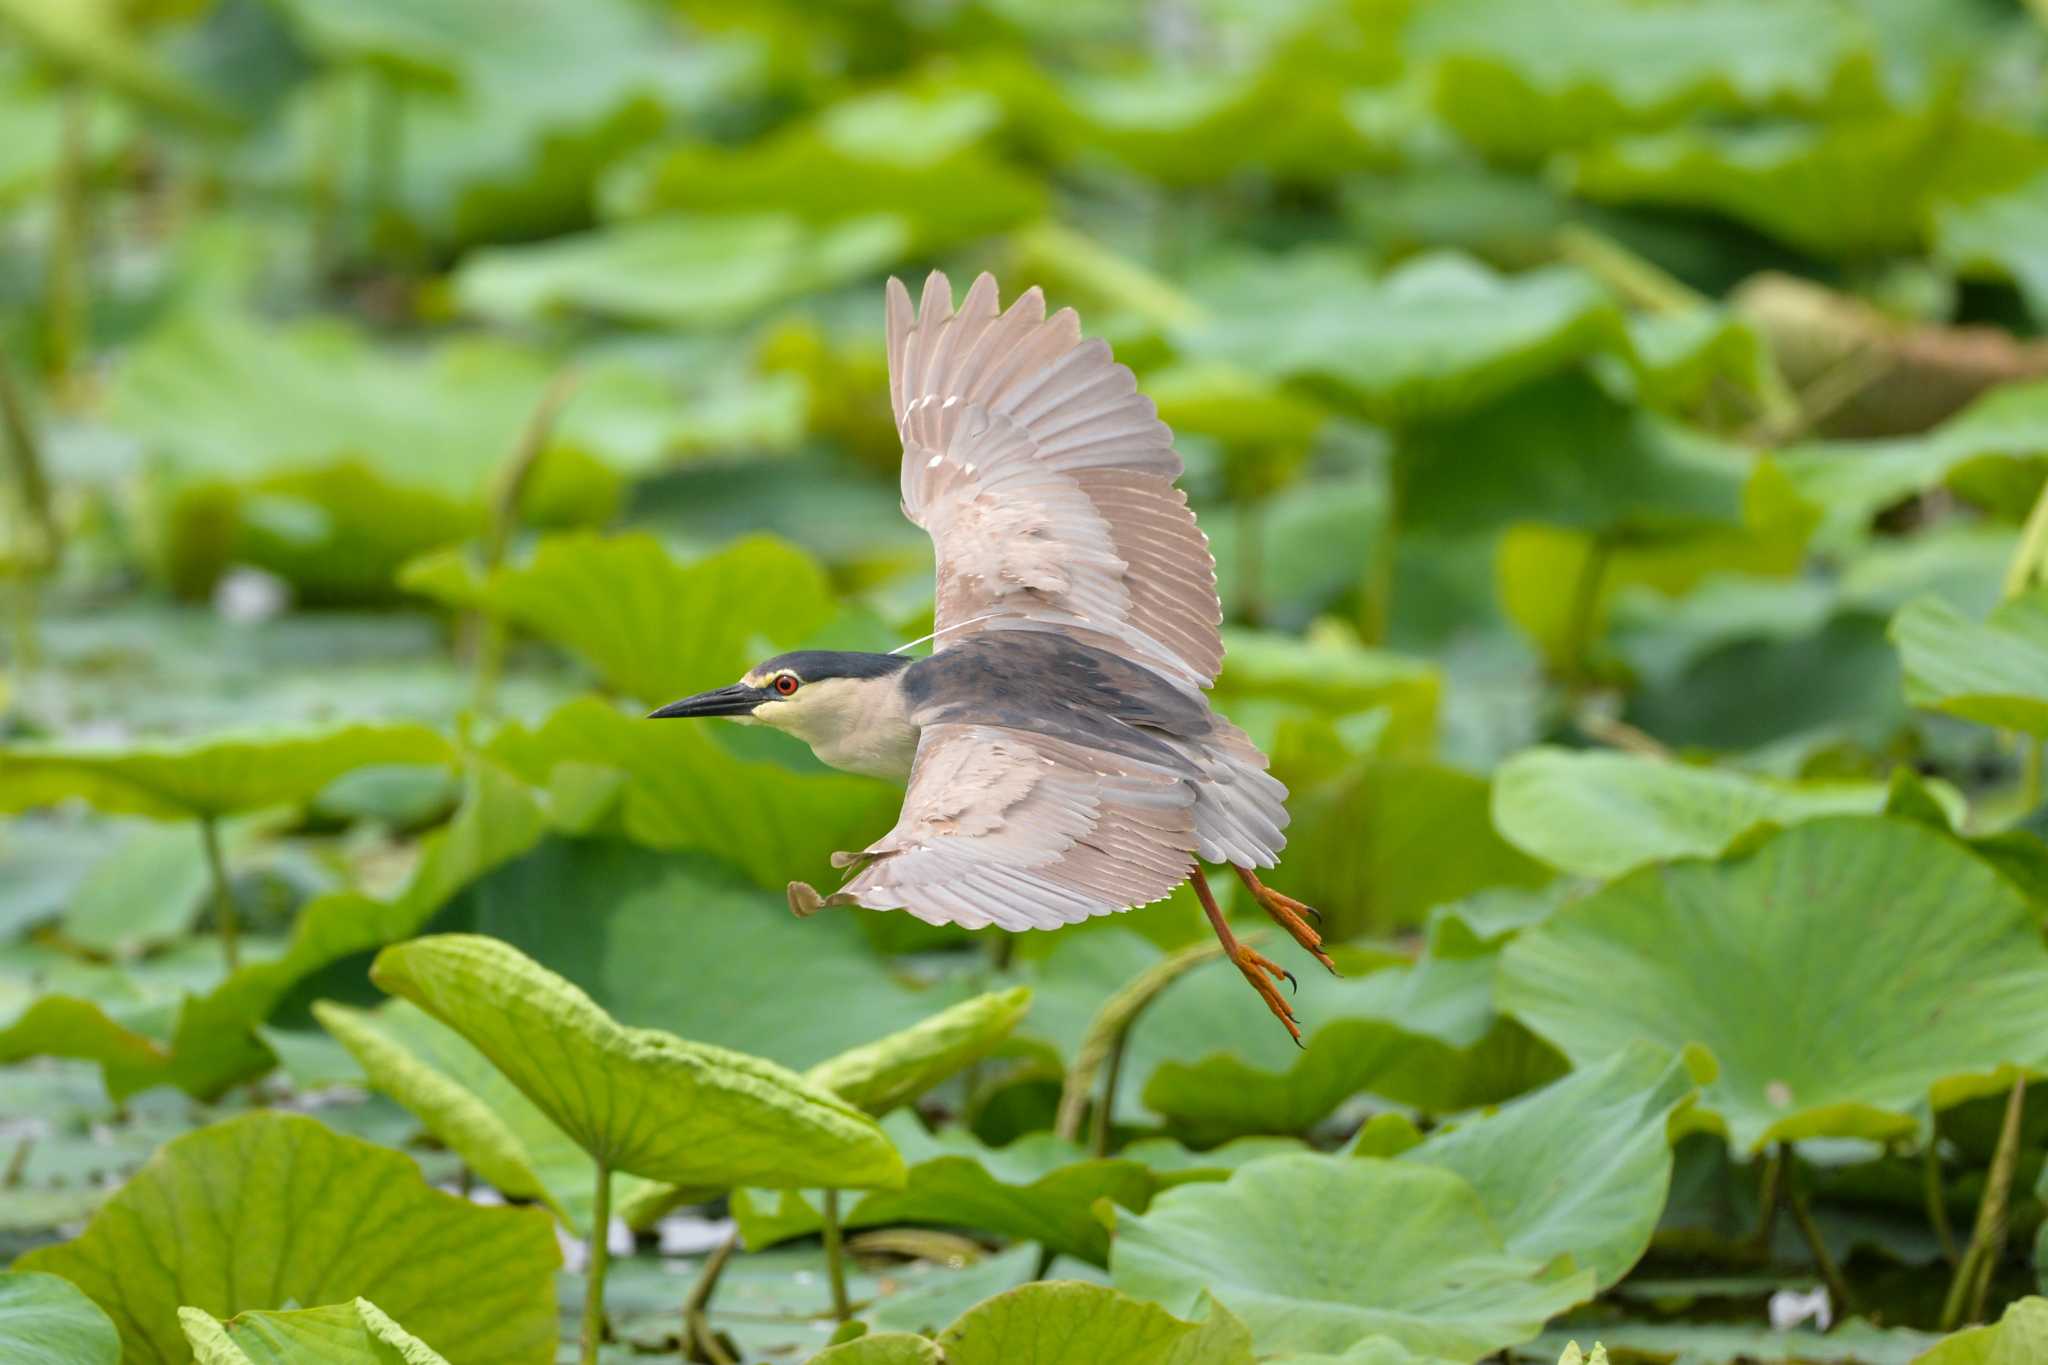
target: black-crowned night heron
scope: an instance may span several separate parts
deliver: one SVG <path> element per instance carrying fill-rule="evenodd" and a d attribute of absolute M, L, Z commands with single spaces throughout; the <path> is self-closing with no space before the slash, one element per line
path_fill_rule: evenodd
<path fill-rule="evenodd" d="M 803 740 L 829 766 L 909 783 L 896 827 L 860 853 L 833 856 L 852 877 L 832 896 L 792 881 L 788 900 L 799 916 L 833 905 L 906 910 L 928 923 L 1048 929 L 1159 900 L 1190 879 L 1223 948 L 1298 1042 L 1301 1034 L 1276 982 L 1292 975 L 1233 935 L 1202 872 L 1202 862 L 1231 866 L 1260 907 L 1328 968 L 1311 908 L 1264 885 L 1254 870 L 1273 866 L 1284 843 L 1286 792 L 1257 748 L 1206 700 L 1223 658 L 1213 556 L 1175 479 L 1183 469 L 1167 428 L 1101 339 L 1084 340 L 1072 309 L 1049 318 L 1035 287 L 1001 312 L 994 278 L 981 274 L 956 313 L 946 276 L 931 274 L 916 314 L 900 280 L 887 288 L 887 345 L 893 408 L 904 451 L 900 485 L 905 514 L 933 537 L 937 568 L 934 650 L 930 657 L 806 650 L 764 660 L 738 683 L 663 706 L 655 718 L 716 716 L 777 727 Z"/>

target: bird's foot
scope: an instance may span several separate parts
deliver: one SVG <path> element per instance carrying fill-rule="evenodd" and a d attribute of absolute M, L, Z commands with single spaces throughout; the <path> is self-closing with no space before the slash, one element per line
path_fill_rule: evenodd
<path fill-rule="evenodd" d="M 1278 982 L 1285 980 L 1292 990 L 1298 985 L 1292 974 L 1248 945 L 1239 943 L 1229 948 L 1228 955 L 1265 1003 L 1274 1016 L 1282 1023 L 1298 1046 L 1302 1046 L 1302 1034 L 1291 1005 L 1278 991 Z"/>
<path fill-rule="evenodd" d="M 1234 869 L 1257 904 L 1303 948 L 1313 956 L 1333 975 L 1339 975 L 1333 961 L 1324 950 L 1322 936 L 1316 926 L 1322 922 L 1322 914 L 1313 907 L 1265 885 L 1250 868 L 1239 866 Z M 1312 916 L 1315 926 L 1308 922 Z"/>
<path fill-rule="evenodd" d="M 840 893 L 824 896 L 809 884 L 799 881 L 791 881 L 787 888 L 788 903 L 793 914 L 799 918 L 807 918 L 825 908 L 849 905 L 857 903 L 853 897 Z"/>

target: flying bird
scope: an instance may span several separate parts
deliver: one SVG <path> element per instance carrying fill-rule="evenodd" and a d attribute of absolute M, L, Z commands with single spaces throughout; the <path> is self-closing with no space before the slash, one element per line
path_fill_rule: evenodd
<path fill-rule="evenodd" d="M 1271 919 L 1332 972 L 1312 908 L 1263 884 L 1285 843 L 1286 791 L 1245 734 L 1213 710 L 1206 695 L 1224 660 L 1213 556 L 1176 479 L 1183 469 L 1168 428 L 1102 339 L 1085 339 L 1071 308 L 1048 317 L 1037 287 L 1001 311 L 994 277 L 979 275 L 956 312 L 947 276 L 933 272 L 916 311 L 899 279 L 887 285 L 886 331 L 892 407 L 903 447 L 902 510 L 931 536 L 936 552 L 936 609 L 930 656 L 805 650 L 765 659 L 737 683 L 662 706 L 654 718 L 718 716 L 778 728 L 805 741 L 828 766 L 908 783 L 898 823 L 864 850 L 832 857 L 851 877 L 830 896 L 799 880 L 788 884 L 789 905 L 801 917 L 832 905 L 905 910 L 928 923 L 1045 930 L 1160 900 L 1189 880 L 1225 952 L 1299 1044 L 1300 1026 L 1277 984 L 1293 975 L 1234 936 L 1219 909 L 1202 864 L 1228 865 Z"/>

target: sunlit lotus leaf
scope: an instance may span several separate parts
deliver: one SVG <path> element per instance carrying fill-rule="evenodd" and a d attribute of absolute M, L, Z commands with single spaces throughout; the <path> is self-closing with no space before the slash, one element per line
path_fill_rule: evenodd
<path fill-rule="evenodd" d="M 1070 1281 L 1042 1281 L 1017 1287 L 974 1306 L 936 1338 L 946 1365 L 1090 1365 L 1113 1360 L 1122 1365 L 1252 1365 L 1251 1334 L 1228 1309 L 1212 1302 L 1205 1305 L 1199 1321 L 1186 1321 L 1107 1286 Z"/>
<path fill-rule="evenodd" d="M 552 1359 L 556 1324 L 553 1278 L 560 1259 L 550 1218 L 535 1209 L 486 1209 L 428 1187 L 411 1159 L 300 1116 L 255 1112 L 173 1140 L 100 1209 L 79 1239 L 31 1252 L 20 1264 L 62 1274 L 102 1306 L 120 1330 L 124 1361 L 178 1365 L 193 1358 L 177 1316 L 182 1305 L 225 1319 L 245 1311 L 373 1297 L 434 1349 L 450 1357 L 538 1365 Z"/>
<path fill-rule="evenodd" d="M 1959 843 L 1918 823 L 1890 817 L 1830 817 L 1799 824 L 1722 863 L 1691 861 L 1640 869 L 1523 934 L 1504 950 L 1497 987 L 1498 1005 L 1549 1039 L 1582 1067 L 1603 1061 L 1641 1038 L 1675 1050 L 1698 1044 L 1712 1054 L 1720 1074 L 1702 1087 L 1701 1109 L 1718 1118 L 1736 1147 L 1752 1151 L 1771 1141 L 1823 1136 L 1894 1137 L 1918 1131 L 1926 1111 L 2006 1087 L 2014 1067 L 2035 1068 L 2048 1058 L 2048 961 L 2026 896 Z M 1830 969 L 1817 975 L 1810 964 L 1824 958 Z"/>
<path fill-rule="evenodd" d="M 867 1335 L 831 1348 L 812 1358 L 811 1365 L 945 1365 L 945 1359 L 932 1339 L 913 1333 L 886 1332 Z"/>
<path fill-rule="evenodd" d="M 933 1086 L 984 1057 L 1006 1038 L 1029 1009 L 1032 994 L 1027 987 L 977 995 L 911 1026 L 818 1063 L 803 1074 L 806 1082 L 841 1098 L 872 1115 L 880 1116 L 918 1097 Z"/>
<path fill-rule="evenodd" d="M 714 327 L 744 322 L 785 301 L 877 272 L 901 256 L 909 238 L 900 219 L 874 215 L 816 228 L 785 214 L 723 214 L 648 218 L 532 245 L 485 249 L 468 255 L 454 279 L 458 298 L 468 311 L 492 320 L 517 321 L 567 314 L 670 327 Z"/>
<path fill-rule="evenodd" d="M 1478 1192 L 1509 1250 L 1542 1263 L 1562 1254 L 1593 1271 L 1602 1289 L 1620 1280 L 1644 1254 L 1664 1208 L 1673 1168 L 1666 1120 L 1694 1094 L 1696 1078 L 1667 1052 L 1647 1044 L 1627 1049 L 1499 1108 L 1435 1131 L 1402 1159 L 1443 1167 L 1464 1177 Z"/>
<path fill-rule="evenodd" d="M 295 1361 L 318 1360 L 324 1365 L 447 1365 L 444 1357 L 388 1317 L 365 1298 L 350 1303 L 288 1311 L 247 1310 L 224 1323 L 201 1309 L 180 1308 L 179 1322 L 196 1355 L 195 1365 L 291 1365 Z"/>
<path fill-rule="evenodd" d="M 56 1275 L 39 1272 L 0 1272 L 0 1357 L 22 1361 L 60 1362 L 64 1365 L 117 1365 L 121 1358 L 121 1342 L 114 1325 L 105 1312 L 74 1285 Z"/>
<path fill-rule="evenodd" d="M 576 1233 L 588 1232 L 595 1179 L 592 1159 L 477 1049 L 457 1032 L 404 1000 L 375 1011 L 362 1011 L 322 1001 L 313 1008 L 322 1025 L 348 1048 L 374 1086 L 406 1106 L 481 1178 L 508 1198 L 544 1201 Z M 613 1176 L 615 1208 L 631 1207 L 647 1194 L 648 1181 L 633 1175 Z"/>
<path fill-rule="evenodd" d="M 119 747 L 16 745 L 0 750 L 0 810 L 17 811 L 78 798 L 103 811 L 165 819 L 215 818 L 265 807 L 306 802 L 339 776 L 360 767 L 388 764 L 434 764 L 452 761 L 453 749 L 441 735 L 417 725 L 358 725 L 325 732 L 233 735 L 190 741 Z"/>
<path fill-rule="evenodd" d="M 870 1118 L 771 1062 L 653 1030 L 622 1027 L 573 985 L 501 941 L 472 935 L 436 935 L 388 948 L 378 955 L 371 977 L 460 1032 L 583 1149 L 608 1168 L 683 1185 L 832 1186 L 887 1189 L 902 1184 L 904 1162 Z"/>
<path fill-rule="evenodd" d="M 789 648 L 821 627 L 835 611 L 831 589 L 821 568 L 799 549 L 768 538 L 745 539 L 691 564 L 680 563 L 654 537 L 638 533 L 606 537 L 585 533 L 544 538 L 527 560 L 500 568 L 485 582 L 459 552 L 445 552 L 409 566 L 400 583 L 452 606 L 481 610 L 569 649 L 592 664 L 612 688 L 653 705 L 734 681 L 762 657 L 761 647 Z"/>
<path fill-rule="evenodd" d="M 2019 1365 L 2048 1356 L 2048 1299 L 2033 1295 L 2010 1303 L 1996 1323 L 1956 1333 L 1917 1359 L 1925 1365 Z"/>
<path fill-rule="evenodd" d="M 1296 380 L 1339 395 L 1375 420 L 1402 422 L 1470 407 L 1594 353 L 1626 353 L 1629 344 L 1619 311 L 1592 279 L 1575 271 L 1548 268 L 1509 278 L 1454 253 L 1417 258 L 1374 280 L 1352 256 L 1310 250 L 1284 258 L 1236 258 L 1196 287 L 1207 320 L 1179 329 L 1182 348 L 1194 358 L 1231 364 L 1249 372 Z"/>
<path fill-rule="evenodd" d="M 1929 596 L 1910 601 L 1893 620 L 1890 632 L 1904 660 L 1907 697 L 1914 705 L 1939 710 L 1984 724 L 2023 731 L 2039 738 L 2048 738 L 2048 589 L 2039 589 L 2000 606 L 1985 622 L 1971 619 L 1940 598 Z"/>
<path fill-rule="evenodd" d="M 1845 14 L 1817 1 L 1723 0 L 1687 5 L 1636 5 L 1614 0 L 1582 5 L 1563 0 L 1456 0 L 1419 9 L 1407 37 L 1410 56 L 1432 68 L 1435 108 L 1463 137 L 1494 153 L 1524 158 L 1613 136 L 1617 131 L 1668 126 L 1691 114 L 1815 108 L 1838 100 L 1874 97 L 1873 56 Z M 1574 41 L 1560 44 L 1556 35 L 1568 28 Z"/>
<path fill-rule="evenodd" d="M 1224 1183 L 1189 1186 L 1167 1192 L 1142 1216 L 1120 1214 L 1111 1270 L 1118 1288 L 1189 1314 L 1205 1292 L 1245 1321 L 1261 1353 L 1338 1353 L 1377 1333 L 1412 1350 L 1469 1359 L 1530 1338 L 1552 1316 L 1593 1295 L 1593 1275 L 1562 1263 L 1549 1267 L 1506 1250 L 1471 1185 L 1446 1170 L 1405 1162 L 1304 1154 L 1253 1162 Z"/>
<path fill-rule="evenodd" d="M 1313 713 L 1339 715 L 1385 708 L 1392 747 L 1401 752 L 1426 752 L 1434 742 L 1443 684 L 1439 668 L 1421 659 L 1368 648 L 1323 632 L 1303 637 L 1276 632 L 1233 629 L 1225 631 L 1226 664 L 1217 686 L 1219 708 L 1231 713 L 1244 701 L 1276 702 Z"/>
<path fill-rule="evenodd" d="M 1881 115 L 1826 124 L 1785 123 L 1733 128 L 1699 127 L 1617 141 L 1580 155 L 1573 174 L 1573 188 L 1587 197 L 1607 202 L 1712 209 L 1815 254 L 1860 256 L 1915 250 L 1924 241 L 1935 205 L 1950 200 L 1977 198 L 2017 186 L 2048 165 L 2048 140 L 1937 105 L 1931 110 Z"/>
<path fill-rule="evenodd" d="M 1547 747 L 1525 751 L 1503 764 L 1494 781 L 1493 814 L 1496 825 L 1511 844 L 1563 871 L 1607 880 L 1644 863 L 1684 857 L 1717 856 L 1760 825 L 1788 825 L 1833 814 L 1883 811 L 1888 790 L 1880 783 L 1792 783 L 1615 751 L 1571 751 Z"/>

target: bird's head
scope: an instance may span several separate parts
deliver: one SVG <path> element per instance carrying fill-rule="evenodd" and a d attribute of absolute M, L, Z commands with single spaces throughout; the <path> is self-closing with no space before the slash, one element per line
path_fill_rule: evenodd
<path fill-rule="evenodd" d="M 678 700 L 651 713 L 652 718 L 725 717 L 744 723 L 762 723 L 792 733 L 818 749 L 900 714 L 899 675 L 913 660 L 899 655 L 836 651 L 800 651 L 773 656 L 754 667 L 737 683 Z"/>

